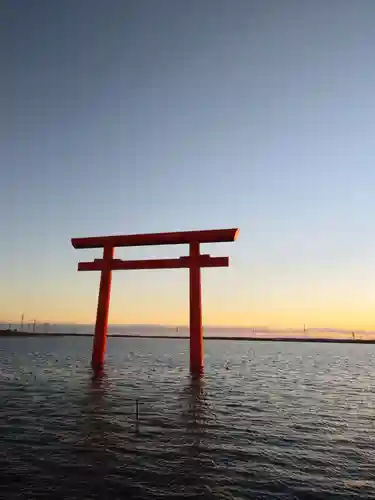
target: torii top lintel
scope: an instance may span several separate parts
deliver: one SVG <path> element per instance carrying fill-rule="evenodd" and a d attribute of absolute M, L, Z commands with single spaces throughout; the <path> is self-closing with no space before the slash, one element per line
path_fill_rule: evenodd
<path fill-rule="evenodd" d="M 239 232 L 238 228 L 220 229 L 176 232 L 142 234 L 120 235 L 94 237 L 76 238 L 72 238 L 71 242 L 74 248 L 79 249 L 99 248 L 108 247 L 120 247 L 172 245 L 180 244 L 201 243 L 232 242 L 236 240 Z"/>

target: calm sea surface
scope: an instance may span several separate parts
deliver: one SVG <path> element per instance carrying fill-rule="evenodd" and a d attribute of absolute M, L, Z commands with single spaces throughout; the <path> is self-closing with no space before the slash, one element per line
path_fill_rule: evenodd
<path fill-rule="evenodd" d="M 205 341 L 206 373 L 203 382 L 191 382 L 188 375 L 188 341 L 176 340 L 109 338 L 106 375 L 101 381 L 91 382 L 89 366 L 91 338 L 0 338 L 0 498 L 9 499 L 152 499 L 156 498 L 259 499 L 324 499 L 375 498 L 375 345 L 290 344 L 258 342 Z M 139 400 L 139 425 L 137 430 L 135 415 L 135 400 Z"/>

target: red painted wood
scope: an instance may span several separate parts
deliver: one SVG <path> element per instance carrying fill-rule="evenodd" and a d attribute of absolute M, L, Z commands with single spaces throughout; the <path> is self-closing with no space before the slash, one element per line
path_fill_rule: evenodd
<path fill-rule="evenodd" d="M 92 367 L 96 374 L 103 370 L 107 333 L 112 272 L 114 270 L 169 269 L 189 268 L 190 296 L 190 370 L 193 376 L 199 376 L 203 371 L 203 344 L 202 311 L 201 267 L 229 267 L 229 257 L 215 257 L 200 254 L 200 243 L 229 242 L 236 240 L 239 229 L 220 229 L 218 230 L 191 231 L 168 233 L 107 236 L 103 237 L 73 238 L 71 243 L 76 249 L 93 248 L 104 248 L 103 258 L 88 262 L 79 262 L 78 271 L 101 271 L 99 294 L 92 357 Z M 113 259 L 114 247 L 157 245 L 173 245 L 175 244 L 189 244 L 189 255 L 180 258 L 170 259 L 128 260 Z"/>
<path fill-rule="evenodd" d="M 112 272 L 110 267 L 114 252 L 113 248 L 109 247 L 104 249 L 102 262 L 103 262 L 100 282 L 97 312 L 92 355 L 92 360 L 91 364 L 95 373 L 98 373 L 103 370 L 106 345 L 109 309 L 111 286 Z"/>
<path fill-rule="evenodd" d="M 240 229 L 234 228 L 232 229 L 222 229 L 176 232 L 141 234 L 104 236 L 98 237 L 76 238 L 72 238 L 71 242 L 74 248 L 78 249 L 91 248 L 100 248 L 106 246 L 116 247 L 162 245 L 189 244 L 193 242 L 205 243 L 226 242 L 231 242 L 236 240 Z"/>
<path fill-rule="evenodd" d="M 136 270 L 167 269 L 190 268 L 190 257 L 184 257 L 179 259 L 158 259 L 136 260 L 124 261 L 126 260 L 115 259 L 111 261 L 110 266 L 111 270 Z M 198 264 L 201 267 L 229 267 L 229 257 L 212 257 L 201 255 Z M 78 265 L 78 271 L 101 271 L 103 267 L 104 262 L 101 258 L 91 262 L 80 262 Z"/>
<path fill-rule="evenodd" d="M 189 310 L 190 322 L 190 371 L 193 376 L 198 377 L 203 373 L 203 340 L 202 317 L 202 295 L 201 288 L 200 247 L 199 243 L 192 243 L 190 246 L 190 258 L 189 283 L 190 285 L 189 290 L 190 306 Z"/>

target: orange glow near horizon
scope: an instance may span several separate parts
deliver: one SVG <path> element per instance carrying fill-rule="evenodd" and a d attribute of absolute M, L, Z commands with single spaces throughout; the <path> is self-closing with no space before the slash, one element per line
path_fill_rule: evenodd
<path fill-rule="evenodd" d="M 375 325 L 370 311 L 352 311 L 345 309 L 332 309 L 328 311 L 316 310 L 313 315 L 309 310 L 292 311 L 288 310 L 261 309 L 251 308 L 247 311 L 239 310 L 230 310 L 224 311 L 210 301 L 206 299 L 203 310 L 203 324 L 208 326 L 249 328 L 256 327 L 265 327 L 279 329 L 295 328 L 302 329 L 304 324 L 309 328 L 328 328 L 344 330 L 375 330 Z M 155 296 L 149 300 L 123 300 L 114 293 L 110 311 L 109 324 L 138 324 L 182 326 L 188 325 L 188 310 L 180 296 L 169 295 L 169 299 Z M 0 311 L 1 320 L 15 323 L 19 322 L 21 313 L 25 313 L 25 321 L 31 321 L 35 319 L 40 323 L 60 323 L 93 324 L 95 320 L 96 304 L 97 298 L 95 294 L 78 303 L 74 301 L 62 303 L 47 300 L 39 302 L 35 300 L 23 302 L 23 308 L 15 308 L 13 304 L 4 304 Z"/>
<path fill-rule="evenodd" d="M 209 325 L 243 327 L 264 326 L 271 328 L 302 328 L 305 323 L 307 327 L 326 328 L 375 330 L 375 323 L 369 294 L 367 301 L 355 302 L 348 299 L 342 302 L 327 298 L 324 305 L 321 300 L 317 301 L 312 294 L 308 301 L 288 292 L 287 287 L 284 295 L 276 294 L 269 299 L 261 295 L 250 294 L 242 287 L 237 287 L 237 293 L 231 293 L 236 287 L 227 282 L 225 277 L 215 279 L 214 272 L 210 270 L 204 281 L 203 314 L 203 324 Z M 188 285 L 186 277 L 181 277 L 180 273 L 159 272 L 130 273 L 117 273 L 114 279 L 110 310 L 110 324 L 157 324 L 184 325 L 188 324 Z M 90 324 L 95 321 L 97 294 L 98 276 L 85 274 L 85 279 L 78 279 L 74 268 L 70 279 L 60 285 L 44 285 L 36 291 L 27 289 L 0 292 L 0 319 L 4 321 L 18 322 L 22 311 L 30 321 L 35 319 L 39 322 L 75 323 Z"/>
<path fill-rule="evenodd" d="M 331 328 L 343 330 L 375 330 L 372 299 L 375 295 L 375 271 L 371 261 L 364 260 L 353 266 L 347 266 L 339 271 L 333 267 L 322 267 L 315 271 L 296 260 L 275 262 L 266 255 L 267 259 L 248 264 L 247 250 L 242 254 L 242 242 L 235 245 L 221 243 L 219 249 L 230 255 L 230 268 L 226 271 L 211 269 L 203 272 L 203 325 L 223 327 L 247 327 L 266 326 L 271 329 L 303 328 L 304 323 L 309 328 Z M 94 324 L 98 294 L 99 273 L 85 273 L 84 277 L 77 276 L 76 267 L 78 256 L 74 249 L 61 266 L 45 268 L 40 262 L 40 273 L 36 281 L 27 275 L 15 275 L 0 292 L 0 320 L 13 323 L 19 322 L 21 313 L 25 313 L 25 321 L 86 324 Z M 186 271 L 153 271 L 114 273 L 111 298 L 109 322 L 113 324 L 187 325 L 189 321 L 188 312 L 188 277 Z M 176 253 L 166 247 L 164 254 L 152 248 L 148 253 L 139 248 L 133 253 L 128 248 L 124 255 L 134 258 L 177 256 L 186 254 L 185 249 L 178 247 Z M 28 279 L 33 286 L 24 286 Z M 86 258 L 87 254 L 83 250 L 82 257 Z"/>

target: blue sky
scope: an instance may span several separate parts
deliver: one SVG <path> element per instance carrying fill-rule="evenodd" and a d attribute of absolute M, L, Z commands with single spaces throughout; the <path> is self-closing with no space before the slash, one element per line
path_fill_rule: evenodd
<path fill-rule="evenodd" d="M 371 1 L 213 0 L 168 1 L 78 0 L 64 2 L 4 0 L 0 9 L 0 52 L 2 68 L 0 83 L 0 160 L 1 260 L 0 317 L 5 320 L 18 319 L 20 311 L 41 321 L 92 321 L 95 316 L 98 275 L 76 272 L 77 261 L 93 254 L 72 249 L 69 238 L 79 236 L 230 227 L 241 227 L 238 242 L 210 247 L 214 255 L 230 255 L 232 268 L 204 271 L 204 319 L 208 324 L 256 324 L 292 327 L 306 322 L 312 326 L 371 327 L 375 278 L 374 180 L 375 70 L 373 59 L 375 2 Z M 187 321 L 188 280 L 183 271 L 121 272 L 114 276 L 111 321 L 182 323 Z M 147 248 L 118 252 L 123 257 L 179 256 L 186 248 Z"/>

